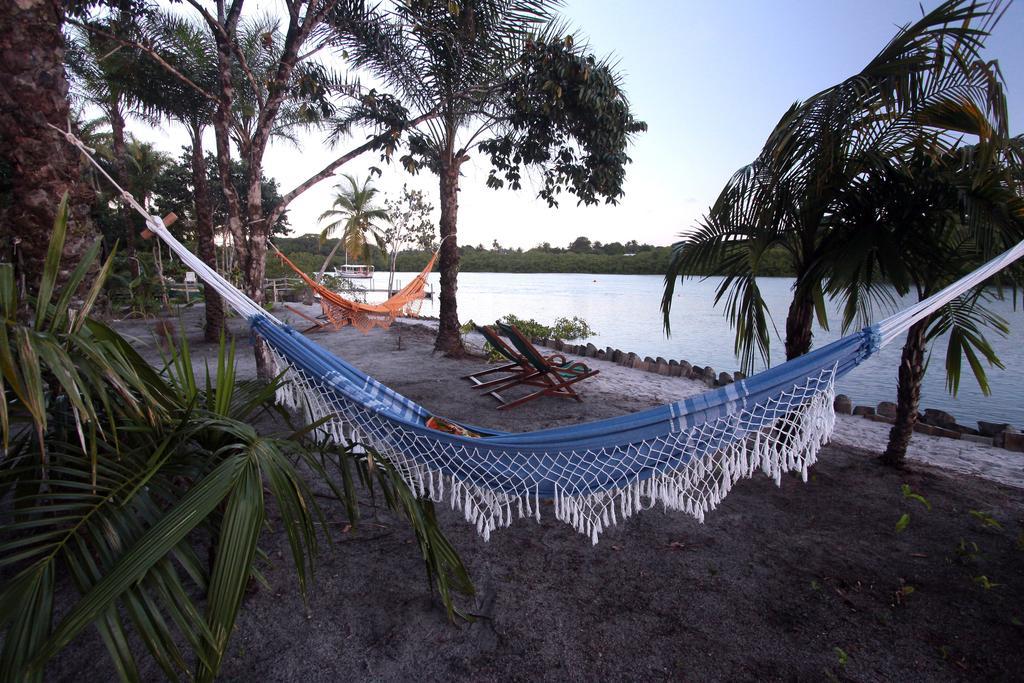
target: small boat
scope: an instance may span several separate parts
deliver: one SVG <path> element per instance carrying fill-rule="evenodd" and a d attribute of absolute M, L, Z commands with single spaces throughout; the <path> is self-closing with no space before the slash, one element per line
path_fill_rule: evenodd
<path fill-rule="evenodd" d="M 334 270 L 324 272 L 324 276 L 349 279 L 371 279 L 374 274 L 374 268 L 372 265 L 350 264 L 339 266 Z"/>

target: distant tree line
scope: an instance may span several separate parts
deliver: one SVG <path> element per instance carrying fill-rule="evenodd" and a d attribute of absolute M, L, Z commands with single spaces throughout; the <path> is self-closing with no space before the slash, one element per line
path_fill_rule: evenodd
<path fill-rule="evenodd" d="M 636 241 L 604 243 L 580 236 L 563 249 L 544 242 L 530 249 L 504 247 L 494 240 L 490 247 L 465 245 L 460 246 L 460 272 L 642 274 L 662 275 L 667 271 L 671 256 L 671 247 L 641 244 Z M 314 273 L 332 247 L 330 242 L 322 243 L 316 234 L 308 234 L 295 237 L 278 238 L 275 243 L 294 263 L 307 272 Z M 761 276 L 793 276 L 794 272 L 783 250 L 779 249 L 765 255 L 760 272 Z M 429 250 L 407 250 L 398 253 L 396 269 L 401 272 L 414 272 L 422 269 L 431 255 Z M 370 245 L 371 261 L 376 269 L 384 270 L 388 268 L 386 257 L 378 248 Z M 283 277 L 289 274 L 281 263 L 268 262 L 268 277 Z M 717 272 L 694 272 L 693 275 L 717 275 Z"/>

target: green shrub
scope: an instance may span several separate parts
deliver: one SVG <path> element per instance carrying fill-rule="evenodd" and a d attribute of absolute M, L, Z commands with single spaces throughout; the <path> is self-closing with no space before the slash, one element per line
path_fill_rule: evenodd
<path fill-rule="evenodd" d="M 549 339 L 558 339 L 567 341 L 591 337 L 597 334 L 584 319 L 577 316 L 569 318 L 563 317 L 557 318 L 551 326 L 547 326 L 532 319 L 522 319 L 512 314 L 508 314 L 499 320 L 504 324 L 516 327 L 528 338 Z"/>
<path fill-rule="evenodd" d="M 591 337 L 597 334 L 584 319 L 574 316 L 570 318 L 562 317 L 556 319 L 551 327 L 530 319 L 523 319 L 511 314 L 506 314 L 499 322 L 516 327 L 527 337 L 533 339 L 559 339 L 565 341 Z M 484 343 L 484 350 L 490 362 L 504 360 L 505 356 L 501 354 L 488 343 Z M 476 324 L 471 320 L 459 327 L 463 337 L 468 333 L 474 331 Z"/>
<path fill-rule="evenodd" d="M 549 337 L 566 341 L 587 338 L 596 336 L 596 332 L 590 328 L 589 324 L 583 319 L 577 316 L 569 318 L 562 317 L 557 318 L 551 328 Z"/>
<path fill-rule="evenodd" d="M 311 482 L 322 482 L 345 507 L 353 524 L 358 522 L 356 483 L 383 490 L 385 502 L 410 521 L 429 571 L 452 617 L 452 591 L 473 591 L 466 570 L 437 525 L 432 504 L 416 497 L 384 457 L 309 439 L 316 426 L 265 437 L 251 425 L 273 407 L 277 384 L 235 380 L 234 345 L 221 342 L 215 367 L 197 377 L 187 343 L 170 344 L 162 371 L 155 370 L 124 338 L 89 315 L 113 263 L 110 258 L 94 272 L 98 241 L 58 291 L 57 274 L 66 228 L 66 199 L 59 216 L 36 300 L 20 301 L 10 264 L 0 264 L 0 387 L 4 394 L 0 416 L 4 449 L 0 462 L 0 570 L 7 581 L 0 591 L 0 680 L 42 681 L 45 663 L 91 625 L 97 629 L 122 680 L 141 678 L 130 642 L 141 642 L 167 678 L 215 679 L 231 636 L 244 594 L 265 556 L 258 546 L 266 526 L 268 497 L 282 518 L 303 598 L 319 547 L 318 530 L 326 528 Z M 68 586 L 78 594 L 58 618 L 53 609 L 59 586 Z M 92 283 L 73 315 L 69 304 L 89 274 Z"/>

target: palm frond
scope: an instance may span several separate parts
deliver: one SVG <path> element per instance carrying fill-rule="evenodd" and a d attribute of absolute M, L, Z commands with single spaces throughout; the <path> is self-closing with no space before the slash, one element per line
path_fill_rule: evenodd
<path fill-rule="evenodd" d="M 1004 337 L 1010 332 L 1007 321 L 983 305 L 984 291 L 980 289 L 954 300 L 936 312 L 926 334 L 929 341 L 948 333 L 948 339 L 945 360 L 947 390 L 955 397 L 958 391 L 961 377 L 962 359 L 966 359 L 983 394 L 988 396 L 991 392 L 984 366 L 979 355 L 992 367 L 1001 369 L 1005 367 L 981 329 L 987 328 Z"/>
<path fill-rule="evenodd" d="M 259 542 L 269 492 L 281 517 L 304 598 L 317 550 L 316 519 L 325 525 L 307 476 L 320 476 L 356 519 L 358 513 L 351 476 L 335 484 L 323 464 L 324 451 L 307 447 L 308 432 L 279 437 L 261 436 L 250 423 L 259 411 L 268 410 L 279 383 L 236 382 L 233 345 L 222 340 L 215 373 L 198 374 L 184 337 L 171 348 L 160 371 L 114 331 L 96 320 L 69 315 L 67 295 L 56 284 L 64 232 L 59 221 L 42 281 L 44 299 L 27 307 L 37 313 L 27 324 L 17 317 L 22 309 L 10 264 L 0 264 L 0 387 L 7 397 L 0 412 L 4 445 L 0 467 L 0 569 L 9 580 L 0 589 L 0 627 L 3 631 L 0 676 L 5 680 L 42 680 L 46 662 L 92 624 L 96 627 L 117 672 L 126 679 L 138 678 L 139 669 L 132 643 L 140 643 L 168 679 L 213 678 L 221 665 L 248 580 L 258 576 Z M 421 541 L 421 549 L 451 611 L 451 590 L 468 586 L 464 568 L 439 530 L 430 507 L 393 482 Z M 198 551 L 215 538 L 215 560 L 211 573 Z M 78 287 L 92 269 L 88 262 L 72 271 L 67 282 Z M 55 595 L 70 590 L 71 608 L 54 613 Z M 109 259 L 86 297 L 85 314 L 109 267 Z M 350 450 L 332 450 L 338 461 L 357 459 Z M 384 471 L 386 460 L 377 457 L 377 472 Z M 345 461 L 338 470 L 355 470 Z M 67 220 L 64 204 L 58 221 Z"/>

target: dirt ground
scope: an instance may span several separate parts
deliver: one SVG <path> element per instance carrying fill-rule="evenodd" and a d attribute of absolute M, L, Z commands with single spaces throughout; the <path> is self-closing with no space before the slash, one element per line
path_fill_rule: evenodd
<path fill-rule="evenodd" d="M 763 477 L 741 482 L 702 525 L 683 514 L 649 510 L 604 533 L 597 547 L 547 513 L 540 524 L 522 519 L 484 543 L 458 513 L 439 507 L 443 527 L 467 564 L 478 594 L 461 602 L 476 621 L 451 624 L 429 588 L 412 533 L 385 510 L 368 510 L 359 527 L 349 530 L 343 510 L 329 507 L 331 544 L 323 544 L 307 609 L 300 598 L 285 536 L 273 518 L 264 546 L 276 563 L 265 572 L 272 589 L 260 589 L 246 600 L 221 674 L 225 681 L 640 679 L 729 680 L 1020 680 L 1024 674 L 1024 497 L 1020 489 L 920 465 L 899 472 L 876 464 L 874 453 L 847 446 L 824 448 L 807 484 L 786 476 L 779 488 Z M 346 331 L 318 335 L 318 340 L 405 394 L 455 418 L 515 430 L 586 420 L 640 409 L 699 388 L 663 384 L 684 381 L 636 372 L 648 390 L 623 392 L 612 367 L 584 390 L 584 404 L 545 398 L 510 413 L 495 411 L 492 398 L 472 394 L 460 376 L 482 367 L 480 359 L 456 361 L 432 355 L 430 330 L 398 326 L 364 336 Z M 52 664 L 48 681 L 105 680 L 114 676 L 99 638 L 91 631 Z M 252 364 L 243 327 L 238 324 L 240 373 Z M 152 322 L 118 326 L 141 339 L 149 338 Z M 180 322 L 192 338 L 199 336 L 195 310 Z M 932 509 L 900 493 L 903 483 L 928 500 Z M 911 520 L 901 533 L 895 525 L 905 512 Z M 198 356 L 212 349 L 195 344 Z"/>

